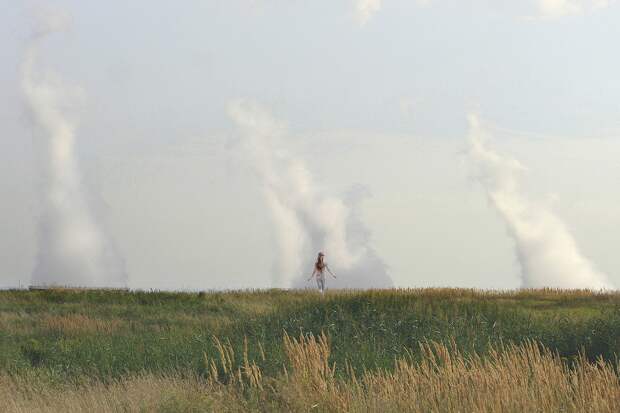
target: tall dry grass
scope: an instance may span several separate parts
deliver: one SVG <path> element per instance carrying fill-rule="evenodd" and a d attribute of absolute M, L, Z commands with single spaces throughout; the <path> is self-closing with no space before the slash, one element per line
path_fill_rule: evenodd
<path fill-rule="evenodd" d="M 117 412 L 194 411 L 210 411 L 207 389 L 203 383 L 195 378 L 167 377 L 151 375 L 141 375 L 131 377 L 108 384 L 94 382 L 86 385 L 74 386 L 38 382 L 36 378 L 0 377 L 0 404 L 2 412 L 36 413 L 51 412 L 88 412 L 92 413 Z"/>
<path fill-rule="evenodd" d="M 581 347 L 591 361 L 602 355 L 608 362 L 620 353 L 620 293 L 599 293 L 553 290 L 489 291 L 450 289 L 412 289 L 408 290 L 329 291 L 324 295 L 302 291 L 262 291 L 191 293 L 98 291 L 0 291 L 0 373 L 21 373 L 31 369 L 43 369 L 63 380 L 70 381 L 85 375 L 105 381 L 137 373 L 171 374 L 180 369 L 200 375 L 204 373 L 203 352 L 216 357 L 217 351 L 210 338 L 213 334 L 230 340 L 239 358 L 243 351 L 244 336 L 260 341 L 270 349 L 271 356 L 265 363 L 259 360 L 255 346 L 249 348 L 250 357 L 256 358 L 263 374 L 272 377 L 280 373 L 287 360 L 280 332 L 297 335 L 300 331 L 329 334 L 332 341 L 330 359 L 338 363 L 337 373 L 341 374 L 347 360 L 358 374 L 366 368 L 392 369 L 396 358 L 403 357 L 407 351 L 417 352 L 417 342 L 425 339 L 445 342 L 454 336 L 460 350 L 483 352 L 487 345 L 502 342 L 521 342 L 527 339 L 537 340 L 567 358 L 575 357 Z"/>
<path fill-rule="evenodd" d="M 227 411 L 394 412 L 616 412 L 620 403 L 620 382 L 617 375 L 617 366 L 602 360 L 591 362 L 582 356 L 569 364 L 538 343 L 531 341 L 521 345 L 508 344 L 494 347 L 483 356 L 462 354 L 454 343 L 447 345 L 432 342 L 420 343 L 421 356 L 400 358 L 392 371 L 380 370 L 356 374 L 353 369 L 345 368 L 346 374 L 337 374 L 334 363 L 330 361 L 329 338 L 322 334 L 318 336 L 307 335 L 294 338 L 285 335 L 283 340 L 288 363 L 277 377 L 264 377 L 256 363 L 248 358 L 248 344 L 246 340 L 242 357 L 236 357 L 231 343 L 213 338 L 220 354 L 214 358 L 206 358 L 207 372 L 206 377 L 159 376 L 148 374 L 128 377 L 106 384 L 98 382 L 76 385 L 47 383 L 34 376 L 0 376 L 0 404 L 5 412 L 76 412 Z M 260 351 L 261 357 L 269 357 L 269 351 Z"/>

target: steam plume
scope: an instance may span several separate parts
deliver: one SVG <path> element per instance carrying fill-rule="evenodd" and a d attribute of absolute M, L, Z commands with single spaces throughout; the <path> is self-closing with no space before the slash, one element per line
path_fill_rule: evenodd
<path fill-rule="evenodd" d="M 126 278 L 123 262 L 118 256 L 113 245 L 96 221 L 85 194 L 75 154 L 75 136 L 76 124 L 63 113 L 68 98 L 66 94 L 67 87 L 63 85 L 49 73 L 34 73 L 40 43 L 48 35 L 67 26 L 68 20 L 66 16 L 58 13 L 48 13 L 42 16 L 26 51 L 21 70 L 21 83 L 26 103 L 31 112 L 33 124 L 37 135 L 34 146 L 41 152 L 42 192 L 43 209 L 39 224 L 38 255 L 32 277 L 33 283 L 49 285 L 98 286 L 115 286 L 124 285 Z"/>
<path fill-rule="evenodd" d="M 338 280 L 330 280 L 332 287 L 347 288 L 390 287 L 392 283 L 383 262 L 369 245 L 369 233 L 359 218 L 358 207 L 361 191 L 355 189 L 346 200 L 327 194 L 316 182 L 304 163 L 287 152 L 283 146 L 282 139 L 286 132 L 284 125 L 276 120 L 266 111 L 256 104 L 245 101 L 235 101 L 229 107 L 229 113 L 242 132 L 244 149 L 255 169 L 263 186 L 265 197 L 272 214 L 277 234 L 279 248 L 273 284 L 278 287 L 300 287 L 306 285 L 304 278 L 309 276 L 316 253 L 321 250 L 325 251 L 329 260 L 338 276 Z"/>
<path fill-rule="evenodd" d="M 373 16 L 376 13 L 381 9 L 382 4 L 382 0 L 355 0 L 355 12 L 356 18 L 361 27 L 362 26 L 365 25 Z"/>
<path fill-rule="evenodd" d="M 509 235 L 513 238 L 521 270 L 522 286 L 528 288 L 552 287 L 573 289 L 578 288 L 601 289 L 612 288 L 606 276 L 594 269 L 593 265 L 581 254 L 575 240 L 564 223 L 548 206 L 533 202 L 522 193 L 519 187 L 519 175 L 525 169 L 518 161 L 504 157 L 486 147 L 480 122 L 476 116 L 471 115 L 469 119 L 470 129 L 470 156 L 477 169 L 477 177 L 484 187 L 490 202 L 499 213 L 507 225 Z"/>
<path fill-rule="evenodd" d="M 555 18 L 565 16 L 582 14 L 588 12 L 606 8 L 612 5 L 615 0 L 539 0 L 537 2 L 539 14 L 544 17 Z"/>

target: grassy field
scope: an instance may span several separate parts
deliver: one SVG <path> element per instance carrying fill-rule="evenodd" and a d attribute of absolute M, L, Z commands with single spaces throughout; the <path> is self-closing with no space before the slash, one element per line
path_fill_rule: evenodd
<path fill-rule="evenodd" d="M 407 411 L 611 411 L 620 403 L 617 356 L 620 352 L 620 294 L 595 294 L 585 291 L 551 291 L 485 292 L 456 289 L 357 291 L 330 292 L 323 296 L 312 292 L 271 290 L 251 292 L 193 293 L 86 291 L 0 291 L 0 404 L 10 411 Z"/>

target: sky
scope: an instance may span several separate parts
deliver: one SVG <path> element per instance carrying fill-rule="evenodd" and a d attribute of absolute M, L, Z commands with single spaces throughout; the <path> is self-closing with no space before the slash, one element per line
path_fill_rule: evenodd
<path fill-rule="evenodd" d="M 0 92 L 0 288 L 29 285 L 40 260 L 41 221 L 46 218 L 46 180 L 41 171 L 41 128 L 33 118 L 32 102 L 23 91 L 23 64 L 42 16 L 62 15 L 67 28 L 39 40 L 36 70 L 61 80 L 69 99 L 59 112 L 75 123 L 75 158 L 89 210 L 125 268 L 125 284 L 131 288 L 185 290 L 290 287 L 294 280 L 310 273 L 316 248 L 325 250 L 330 267 L 352 287 L 370 255 L 397 287 L 443 286 L 500 289 L 520 288 L 528 278 L 520 241 L 476 171 L 475 159 L 470 156 L 471 117 L 474 113 L 485 131 L 487 147 L 523 166 L 519 179 L 521 195 L 562 222 L 584 258 L 614 286 L 620 285 L 620 223 L 618 181 L 620 167 L 620 61 L 616 43 L 620 36 L 620 5 L 610 0 L 453 1 L 449 0 L 397 0 L 279 1 L 273 0 L 88 2 L 69 0 L 41 2 L 0 0 Z M 249 117 L 259 118 L 257 130 L 230 110 L 237 102 L 249 102 Z M 303 190 L 287 177 L 298 170 L 309 189 Z M 361 236 L 351 241 L 353 226 Z M 266 140 L 254 140 L 258 130 Z"/>

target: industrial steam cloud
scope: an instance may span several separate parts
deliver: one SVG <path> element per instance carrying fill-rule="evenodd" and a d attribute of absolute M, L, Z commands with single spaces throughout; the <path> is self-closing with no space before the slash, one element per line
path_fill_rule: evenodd
<path fill-rule="evenodd" d="M 110 239 L 97 219 L 81 175 L 76 154 L 76 123 L 67 113 L 76 89 L 65 85 L 51 73 L 38 68 L 38 54 L 42 43 L 50 34 L 64 29 L 71 19 L 61 13 L 46 13 L 41 15 L 37 26 L 29 42 L 21 68 L 21 81 L 24 98 L 30 114 L 35 137 L 34 142 L 41 179 L 40 193 L 42 208 L 38 231 L 38 252 L 32 276 L 32 284 L 95 287 L 125 286 L 126 278 L 123 262 Z"/>
<path fill-rule="evenodd" d="M 274 270 L 273 285 L 277 287 L 304 287 L 306 279 L 311 272 L 316 253 L 321 250 L 325 251 L 332 268 L 340 275 L 337 280 L 330 279 L 329 285 L 335 288 L 385 288 L 394 286 L 385 264 L 370 245 L 369 231 L 360 219 L 359 206 L 363 191 L 354 189 L 346 196 L 340 197 L 328 193 L 315 180 L 305 162 L 288 151 L 285 144 L 286 127 L 262 107 L 254 102 L 238 100 L 229 104 L 229 114 L 241 132 L 243 153 L 256 172 L 273 219 L 278 245 L 277 259 Z"/>
<path fill-rule="evenodd" d="M 509 235 L 513 239 L 517 258 L 520 265 L 522 288 L 539 288 L 548 287 L 572 289 L 584 288 L 597 290 L 613 288 L 606 275 L 596 270 L 591 262 L 582 255 L 574 238 L 566 225 L 549 206 L 534 201 L 524 194 L 520 187 L 520 175 L 525 169 L 518 161 L 501 155 L 488 148 L 485 139 L 485 132 L 476 116 L 469 115 L 470 134 L 470 157 L 476 169 L 477 178 L 484 188 L 489 201 L 505 222 Z"/>

